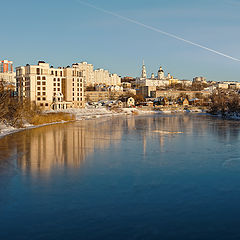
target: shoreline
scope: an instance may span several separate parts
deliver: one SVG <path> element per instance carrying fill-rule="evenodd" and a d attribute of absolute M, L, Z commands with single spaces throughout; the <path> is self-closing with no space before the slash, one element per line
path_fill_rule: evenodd
<path fill-rule="evenodd" d="M 76 120 L 55 122 L 38 125 L 25 124 L 24 128 L 16 128 L 2 124 L 0 124 L 0 139 L 4 138 L 6 136 L 19 132 L 26 130 L 43 127 L 46 126 L 57 124 L 61 124 L 79 121 L 99 119 L 105 117 L 111 117 L 136 115 L 136 116 L 140 115 L 161 114 L 165 114 L 186 113 L 205 113 L 199 109 L 199 111 L 188 111 L 184 110 L 174 111 L 169 110 L 159 111 L 146 109 L 130 108 L 126 108 L 120 109 L 120 111 L 109 110 L 105 108 L 88 108 L 86 109 L 72 109 L 62 110 L 60 111 L 59 112 L 68 113 L 75 115 L 76 119 L 74 119 Z M 58 112 L 58 111 L 50 111 L 46 111 L 46 113 Z"/>
<path fill-rule="evenodd" d="M 4 124 L 0 124 L 0 139 L 4 138 L 6 136 L 19 132 L 26 130 L 43 127 L 46 126 L 57 124 L 61 124 L 79 121 L 99 119 L 105 117 L 125 116 L 130 115 L 134 115 L 134 112 L 138 112 L 135 115 L 155 114 L 158 112 L 152 111 L 145 111 L 137 109 L 131 108 L 122 109 L 122 111 L 121 112 L 117 112 L 104 108 L 90 109 L 92 108 L 88 109 L 70 109 L 58 111 L 46 111 L 46 113 L 58 112 L 69 113 L 75 115 L 76 119 L 75 120 L 67 121 L 62 121 L 49 123 L 38 125 L 24 124 L 26 125 L 22 128 L 15 128 L 11 126 L 8 126 Z"/>

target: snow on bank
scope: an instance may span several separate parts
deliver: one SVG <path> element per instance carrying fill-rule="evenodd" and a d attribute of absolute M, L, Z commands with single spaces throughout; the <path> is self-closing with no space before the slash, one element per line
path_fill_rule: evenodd
<path fill-rule="evenodd" d="M 75 109 L 69 109 L 58 111 L 72 114 L 76 116 L 76 120 L 81 120 L 94 119 L 102 117 L 111 117 L 123 115 L 130 115 L 134 114 L 138 115 L 143 114 L 152 114 L 156 112 L 152 111 L 145 111 L 132 108 L 127 108 L 121 109 L 118 111 L 112 111 L 103 107 L 101 108 L 95 108 Z M 24 128 L 16 128 L 0 123 L 0 138 L 10 134 L 18 132 L 23 130 L 40 127 L 48 125 L 50 125 L 58 123 L 64 123 L 64 121 L 60 122 L 58 122 L 39 125 L 35 126 L 28 123 L 24 123 Z M 55 112 L 57 111 L 48 111 L 45 113 Z"/>
<path fill-rule="evenodd" d="M 0 138 L 5 136 L 9 134 L 15 133 L 15 132 L 19 131 L 19 129 L 9 126 L 6 125 L 2 123 L 0 123 Z"/>
<path fill-rule="evenodd" d="M 162 114 L 168 114 L 180 112 L 186 112 L 186 110 L 182 111 L 172 111 L 168 110 L 160 111 L 155 111 L 143 109 L 131 108 L 125 108 L 113 110 L 109 110 L 104 107 L 100 107 L 102 108 L 96 108 L 74 109 L 69 109 L 58 111 L 68 113 L 75 115 L 77 121 L 82 120 L 94 119 L 104 117 L 111 117 L 125 115 L 142 115 L 157 114 L 155 113 Z M 45 124 L 35 126 L 28 123 L 24 123 L 24 128 L 16 128 L 2 124 L 0 122 L 0 138 L 7 135 L 27 129 L 35 128 L 58 123 L 64 123 L 64 121 L 60 122 Z M 202 112 L 202 110 L 197 111 L 196 110 L 192 111 L 187 111 L 190 112 Z M 46 113 L 55 112 L 57 111 L 46 111 Z"/>

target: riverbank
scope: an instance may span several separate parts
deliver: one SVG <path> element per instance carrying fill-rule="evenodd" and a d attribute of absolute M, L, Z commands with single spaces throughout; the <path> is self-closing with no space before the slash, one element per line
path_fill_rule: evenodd
<path fill-rule="evenodd" d="M 1 138 L 7 135 L 11 134 L 28 129 L 30 129 L 44 126 L 49 125 L 63 123 L 74 121 L 79 121 L 84 120 L 95 119 L 103 117 L 114 117 L 124 115 L 138 115 L 149 114 L 153 114 L 157 113 L 156 111 L 141 109 L 130 108 L 116 109 L 109 110 L 105 108 L 86 108 L 84 109 L 68 109 L 59 111 L 58 113 L 65 113 L 72 114 L 75 118 L 75 120 L 63 121 L 58 121 L 36 125 L 31 124 L 27 122 L 25 123 L 24 124 L 22 128 L 15 128 L 9 125 L 6 125 L 2 123 L 0 123 L 0 138 Z M 56 111 L 47 111 L 46 114 L 56 113 Z"/>
<path fill-rule="evenodd" d="M 46 123 L 42 122 L 36 125 L 31 124 L 27 122 L 25 122 L 22 128 L 15 128 L 11 126 L 0 123 L 0 138 L 5 136 L 11 134 L 28 129 L 36 128 L 48 125 L 77 121 L 85 120 L 96 119 L 104 117 L 114 117 L 128 115 L 140 115 L 159 114 L 163 114 L 186 113 L 202 113 L 203 111 L 197 108 L 191 109 L 184 109 L 160 108 L 156 109 L 148 107 L 136 108 L 122 108 L 108 109 L 104 107 L 98 108 L 88 107 L 90 108 L 78 109 L 69 109 L 58 111 L 46 111 L 45 114 L 59 113 L 63 113 L 75 116 L 74 117 L 74 120 L 72 119 L 65 121 L 64 120 L 60 121 L 54 121 Z"/>

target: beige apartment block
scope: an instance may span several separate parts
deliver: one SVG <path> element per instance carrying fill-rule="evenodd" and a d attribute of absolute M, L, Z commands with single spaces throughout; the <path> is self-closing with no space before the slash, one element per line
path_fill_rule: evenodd
<path fill-rule="evenodd" d="M 94 75 L 95 83 L 98 84 L 103 84 L 107 86 L 117 85 L 121 85 L 121 78 L 116 74 L 109 74 L 111 73 L 107 70 L 102 69 L 98 69 L 94 71 Z"/>
<path fill-rule="evenodd" d="M 94 77 L 96 84 L 102 84 L 109 85 L 109 76 L 110 74 L 108 70 L 100 69 L 98 69 L 94 71 Z"/>
<path fill-rule="evenodd" d="M 110 77 L 110 84 L 108 85 L 112 85 L 115 86 L 116 85 L 120 86 L 121 84 L 121 78 L 116 74 L 111 74 Z"/>
<path fill-rule="evenodd" d="M 39 60 L 38 65 L 29 65 L 18 67 L 16 69 L 16 81 L 18 96 L 21 98 L 27 98 L 38 106 L 44 109 L 62 109 L 74 107 L 84 107 L 83 87 L 76 88 L 72 86 L 76 78 L 76 82 L 83 83 L 83 79 L 82 74 L 74 68 L 54 68 L 49 66 L 49 64 Z M 63 96 L 59 98 L 59 99 L 54 96 Z M 80 96 L 76 98 L 75 96 Z"/>
<path fill-rule="evenodd" d="M 111 73 L 107 70 L 103 69 L 98 69 L 94 70 L 94 66 L 91 64 L 86 63 L 88 62 L 79 62 L 81 63 L 76 63 L 72 65 L 73 67 L 78 68 L 81 72 L 82 70 L 83 74 L 84 82 L 85 86 L 94 86 L 100 84 L 107 85 L 105 86 L 120 85 L 121 83 L 121 78 L 116 74 L 109 74 Z"/>
<path fill-rule="evenodd" d="M 79 68 L 79 70 L 83 72 L 84 82 L 86 86 L 93 85 L 95 84 L 94 78 L 94 74 L 93 65 L 91 64 L 86 63 L 88 62 L 79 62 L 81 63 L 77 63 L 73 64 L 73 67 Z"/>
<path fill-rule="evenodd" d="M 72 107 L 77 108 L 81 108 L 85 106 L 84 101 L 85 103 L 84 96 L 84 82 L 83 71 L 73 65 L 73 67 L 72 68 L 68 68 L 70 67 L 64 69 L 64 76 L 65 76 L 63 80 L 63 93 L 65 97 L 65 101 L 70 102 L 72 102 Z"/>
<path fill-rule="evenodd" d="M 16 83 L 15 74 L 16 76 L 15 72 L 7 72 L 1 73 L 0 71 L 0 83 L 5 83 L 15 85 Z"/>

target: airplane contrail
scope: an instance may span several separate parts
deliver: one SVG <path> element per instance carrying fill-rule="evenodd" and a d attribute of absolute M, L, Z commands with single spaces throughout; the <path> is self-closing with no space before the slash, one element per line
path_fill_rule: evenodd
<path fill-rule="evenodd" d="M 79 3 L 89 7 L 97 10 L 108 14 L 119 18 L 124 20 L 135 24 L 151 30 L 165 35 L 170 37 L 184 42 L 198 47 L 203 49 L 214 53 L 232 60 L 240 62 L 240 59 L 239 59 L 223 53 L 210 48 L 199 44 L 188 40 L 180 37 L 176 35 L 163 31 L 159 29 L 142 23 L 133 19 L 126 17 L 123 16 L 113 12 L 106 10 L 102 8 L 96 7 L 96 6 L 86 2 L 79 0 L 75 0 Z"/>

